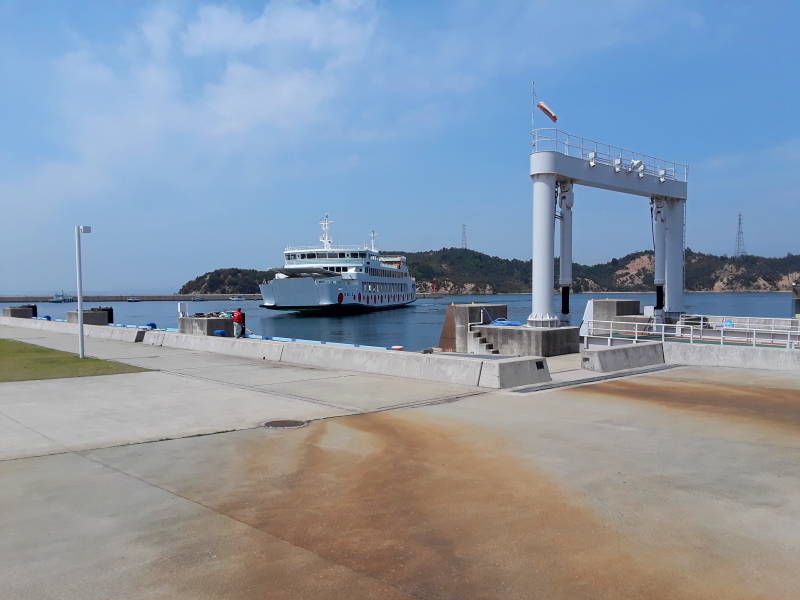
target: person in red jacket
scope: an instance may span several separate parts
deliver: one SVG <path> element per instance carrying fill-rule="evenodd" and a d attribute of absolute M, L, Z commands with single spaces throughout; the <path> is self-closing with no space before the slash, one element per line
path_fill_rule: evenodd
<path fill-rule="evenodd" d="M 244 336 L 245 328 L 245 314 L 241 308 L 237 308 L 237 309 L 233 314 L 234 331 L 234 335 L 236 338 L 240 338 Z"/>

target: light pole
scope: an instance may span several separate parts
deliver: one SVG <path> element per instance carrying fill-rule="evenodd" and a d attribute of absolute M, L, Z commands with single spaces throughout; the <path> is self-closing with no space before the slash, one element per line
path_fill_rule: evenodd
<path fill-rule="evenodd" d="M 82 274 L 81 251 L 81 243 L 80 238 L 81 234 L 87 234 L 91 233 L 91 226 L 83 225 L 75 227 L 76 261 L 77 293 L 77 306 L 79 330 L 79 358 L 85 358 L 84 347 L 83 313 L 82 308 Z"/>

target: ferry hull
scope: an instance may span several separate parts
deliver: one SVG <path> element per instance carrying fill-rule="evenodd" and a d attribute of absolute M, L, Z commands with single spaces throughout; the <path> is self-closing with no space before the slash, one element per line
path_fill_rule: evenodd
<path fill-rule="evenodd" d="M 380 305 L 373 306 L 362 304 L 355 304 L 304 306 L 280 306 L 261 304 L 260 307 L 272 310 L 291 312 L 299 312 L 308 314 L 312 313 L 319 314 L 355 314 L 401 308 L 408 306 L 414 302 L 414 299 L 400 304 Z"/>
<path fill-rule="evenodd" d="M 260 285 L 263 302 L 260 306 L 271 310 L 334 313 L 342 314 L 384 310 L 403 307 L 415 301 L 415 294 L 365 293 L 360 291 L 360 282 L 354 279 L 301 277 L 297 278 L 276 279 Z"/>

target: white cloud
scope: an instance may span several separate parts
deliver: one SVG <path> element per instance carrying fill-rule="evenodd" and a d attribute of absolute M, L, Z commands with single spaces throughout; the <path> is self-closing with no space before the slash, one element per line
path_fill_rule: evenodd
<path fill-rule="evenodd" d="M 360 58 L 366 48 L 373 31 L 376 13 L 373 2 L 324 1 L 320 3 L 274 0 L 265 5 L 262 13 L 249 21 L 240 11 L 230 7 L 213 5 L 200 8 L 196 19 L 187 25 L 183 40 L 185 50 L 188 55 L 204 55 L 218 53 L 239 53 L 256 49 L 268 48 L 272 52 L 289 47 L 295 51 L 308 51 L 324 54 L 323 60 L 329 64 L 340 64 Z"/>
<path fill-rule="evenodd" d="M 321 157 L 329 163 L 315 165 L 316 173 L 362 165 L 375 144 L 400 135 L 428 140 L 444 124 L 464 118 L 468 94 L 510 74 L 518 78 L 617 46 L 651 38 L 677 24 L 644 18 L 654 7 L 633 0 L 609 1 L 590 9 L 536 2 L 466 3 L 432 6 L 442 12 L 440 25 L 399 26 L 390 19 L 393 5 L 354 0 L 272 0 L 253 13 L 228 4 L 205 4 L 187 14 L 166 3 L 147 10 L 141 20 L 119 35 L 116 48 L 95 39 L 83 39 L 54 59 L 51 101 L 59 123 L 52 135 L 58 139 L 59 155 L 44 158 L 0 184 L 1 196 L 18 200 L 17 206 L 35 203 L 41 208 L 32 218 L 22 220 L 14 238 L 34 240 L 47 220 L 55 222 L 76 207 L 125 212 L 134 197 L 137 210 L 157 201 L 193 212 L 214 205 L 227 190 L 245 182 L 253 189 L 263 189 L 277 170 L 299 177 L 309 170 L 279 164 L 288 150 L 313 152 L 321 141 L 349 142 L 342 156 Z"/>

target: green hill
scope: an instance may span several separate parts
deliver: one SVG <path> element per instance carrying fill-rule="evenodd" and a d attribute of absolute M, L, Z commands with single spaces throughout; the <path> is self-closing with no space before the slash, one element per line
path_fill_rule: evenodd
<path fill-rule="evenodd" d="M 246 294 L 259 293 L 258 285 L 267 277 L 267 272 L 251 269 L 225 268 L 206 273 L 184 284 L 179 290 L 179 294 Z"/>
<path fill-rule="evenodd" d="M 385 254 L 403 254 L 407 257 L 409 269 L 416 279 L 420 293 L 433 291 L 449 294 L 508 293 L 530 291 L 531 261 L 495 257 L 472 250 L 457 248 L 444 248 L 425 252 L 389 252 Z M 800 279 L 800 255 L 788 254 L 780 259 L 751 256 L 735 258 L 699 253 L 687 248 L 685 272 L 686 276 L 685 288 L 694 291 L 754 291 L 789 290 L 792 282 Z M 573 264 L 574 290 L 578 292 L 628 291 L 651 291 L 653 286 L 653 251 L 640 251 L 596 265 Z M 268 277 L 267 272 L 250 269 L 227 268 L 211 271 L 188 282 L 181 287 L 180 294 L 203 293 L 258 293 L 258 284 Z M 556 258 L 555 271 L 557 278 L 558 262 Z"/>

